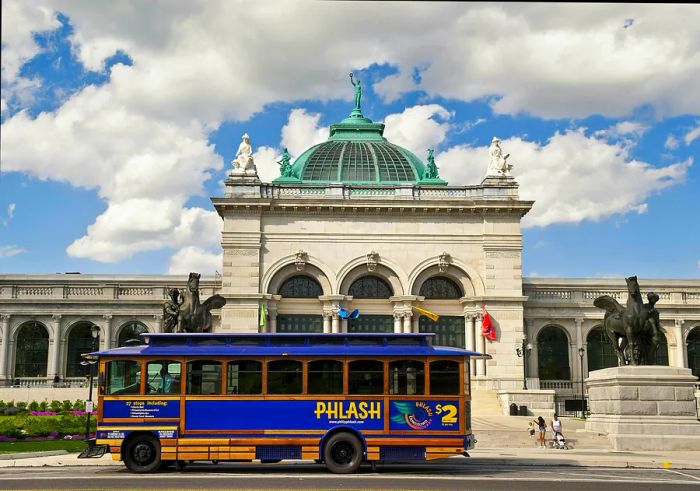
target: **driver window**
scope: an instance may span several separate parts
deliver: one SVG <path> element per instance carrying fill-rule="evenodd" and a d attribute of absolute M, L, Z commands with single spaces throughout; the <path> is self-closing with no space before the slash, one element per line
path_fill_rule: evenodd
<path fill-rule="evenodd" d="M 131 360 L 116 360 L 106 363 L 106 381 L 105 394 L 113 395 L 139 394 L 141 379 L 140 362 Z"/>
<path fill-rule="evenodd" d="M 180 362 L 169 360 L 160 360 L 147 363 L 147 372 L 146 394 L 180 394 L 181 366 Z"/>

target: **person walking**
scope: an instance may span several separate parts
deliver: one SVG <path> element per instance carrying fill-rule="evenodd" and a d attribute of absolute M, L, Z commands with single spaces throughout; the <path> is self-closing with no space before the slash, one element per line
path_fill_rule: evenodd
<path fill-rule="evenodd" d="M 539 434 L 539 438 L 540 448 L 545 448 L 545 437 L 547 426 L 545 421 L 542 416 L 539 416 L 537 420 L 536 421 L 538 426 Z"/>
<path fill-rule="evenodd" d="M 562 424 L 561 420 L 558 419 L 558 414 L 555 413 L 553 416 L 553 420 L 550 423 L 550 425 L 554 434 L 563 432 L 562 431 Z"/>

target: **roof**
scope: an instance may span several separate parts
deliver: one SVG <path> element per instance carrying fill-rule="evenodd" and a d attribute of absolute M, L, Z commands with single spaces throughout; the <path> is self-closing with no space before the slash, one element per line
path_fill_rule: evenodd
<path fill-rule="evenodd" d="M 427 165 L 418 157 L 409 150 L 389 142 L 383 135 L 385 124 L 375 123 L 365 116 L 356 108 L 349 117 L 330 126 L 330 133 L 327 141 L 312 147 L 301 154 L 291 166 L 292 177 L 279 177 L 272 182 L 281 183 L 324 183 L 389 184 L 416 183 L 445 186 L 447 182 L 437 178 L 428 178 Z"/>
<path fill-rule="evenodd" d="M 410 334 L 281 334 L 179 333 L 145 333 L 140 335 L 147 344 L 121 347 L 93 353 L 93 355 L 122 357 L 135 356 L 223 356 L 232 355 L 261 356 L 347 356 L 351 355 L 378 356 L 432 356 L 489 357 L 479 353 L 458 348 L 441 346 L 432 346 L 433 333 Z"/>

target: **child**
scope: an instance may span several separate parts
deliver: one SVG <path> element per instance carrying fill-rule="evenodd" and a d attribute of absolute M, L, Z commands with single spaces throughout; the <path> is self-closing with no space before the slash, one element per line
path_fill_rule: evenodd
<path fill-rule="evenodd" d="M 535 424 L 534 420 L 532 421 L 530 421 L 528 427 L 528 431 L 531 439 L 535 434 L 536 430 L 535 429 Z"/>

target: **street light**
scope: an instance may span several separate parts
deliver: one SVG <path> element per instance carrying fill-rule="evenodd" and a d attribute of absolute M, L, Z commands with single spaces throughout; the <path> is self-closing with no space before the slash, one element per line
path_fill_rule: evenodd
<path fill-rule="evenodd" d="M 582 419 L 585 419 L 585 407 L 584 384 L 583 360 L 585 349 L 581 346 L 578 350 L 580 360 L 580 364 L 581 386 L 581 413 Z"/>
<path fill-rule="evenodd" d="M 93 409 L 92 397 L 93 381 L 93 366 L 97 363 L 98 359 L 95 357 L 88 354 L 84 354 L 81 356 L 85 359 L 79 363 L 82 365 L 89 367 L 89 396 L 86 405 L 86 421 L 85 440 L 89 441 L 90 419 L 91 413 Z M 91 328 L 92 344 L 92 351 L 97 351 L 97 341 L 100 331 L 99 327 L 93 325 Z"/>
<path fill-rule="evenodd" d="M 526 343 L 527 339 L 527 335 L 523 333 L 522 338 L 522 347 L 516 347 L 516 353 L 518 357 L 523 357 L 523 390 L 528 390 L 527 385 L 527 360 L 529 355 L 533 348 L 531 343 Z"/>

